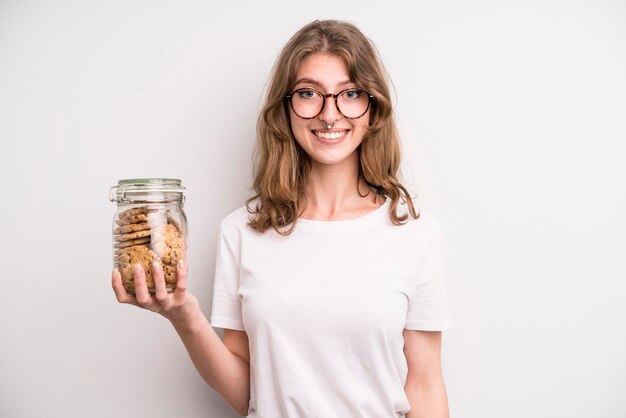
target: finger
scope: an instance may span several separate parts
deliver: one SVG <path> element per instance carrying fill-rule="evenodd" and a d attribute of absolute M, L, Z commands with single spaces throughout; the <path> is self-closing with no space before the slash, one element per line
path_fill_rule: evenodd
<path fill-rule="evenodd" d="M 123 286 L 120 273 L 117 269 L 113 269 L 112 274 L 112 286 L 117 299 L 119 303 L 123 303 L 130 304 L 137 306 L 139 306 L 134 296 L 127 293 Z"/>
<path fill-rule="evenodd" d="M 156 299 L 164 308 L 168 299 L 168 294 L 166 288 L 163 269 L 159 262 L 152 262 L 152 269 L 156 292 L 155 293 Z"/>
<path fill-rule="evenodd" d="M 187 285 L 187 266 L 184 260 L 180 259 L 177 265 L 177 285 L 174 294 L 174 298 L 177 303 L 181 303 L 185 300 L 185 296 Z"/>
<path fill-rule="evenodd" d="M 140 263 L 136 263 L 134 269 L 135 296 L 138 303 L 144 307 L 149 308 L 153 307 L 155 303 L 152 297 L 149 293 L 147 286 L 145 277 L 145 273 L 143 267 Z"/>

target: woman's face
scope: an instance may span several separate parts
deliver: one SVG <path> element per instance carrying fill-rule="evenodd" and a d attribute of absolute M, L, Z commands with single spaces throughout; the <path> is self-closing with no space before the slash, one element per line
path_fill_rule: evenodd
<path fill-rule="evenodd" d="M 296 115 L 289 106 L 291 126 L 295 139 L 310 157 L 312 164 L 334 165 L 349 161 L 349 157 L 356 158 L 355 151 L 362 141 L 368 129 L 369 110 L 357 119 L 347 119 L 340 114 L 332 97 L 329 97 L 321 113 L 313 119 L 303 119 Z M 342 59 L 332 54 L 317 53 L 308 56 L 302 60 L 296 78 L 296 83 L 292 91 L 307 87 L 317 90 L 323 94 L 336 93 L 356 86 L 350 79 L 347 69 Z M 329 129 L 328 125 L 334 123 L 333 127 Z"/>

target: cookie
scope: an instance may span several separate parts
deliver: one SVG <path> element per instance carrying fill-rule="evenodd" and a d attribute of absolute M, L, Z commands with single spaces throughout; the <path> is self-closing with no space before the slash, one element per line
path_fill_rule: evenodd
<path fill-rule="evenodd" d="M 142 206 L 142 207 L 131 208 L 121 212 L 118 214 L 118 218 L 123 219 L 129 218 L 140 214 L 146 214 L 151 213 L 157 211 L 157 209 L 150 209 L 146 206 Z"/>
<path fill-rule="evenodd" d="M 153 227 L 151 236 L 153 241 L 157 245 L 165 245 L 181 237 L 181 235 L 175 226 L 171 224 L 166 224 L 164 225 L 158 225 Z"/>
<path fill-rule="evenodd" d="M 136 215 L 132 215 L 128 217 L 125 217 L 115 220 L 116 224 L 120 226 L 126 226 L 124 225 L 143 223 L 147 222 L 148 218 L 148 214 L 138 214 Z"/>
<path fill-rule="evenodd" d="M 123 248 L 137 245 L 141 244 L 145 244 L 150 242 L 150 237 L 144 237 L 142 238 L 134 239 L 126 241 L 120 242 L 118 242 L 114 244 L 114 248 Z"/>
<path fill-rule="evenodd" d="M 185 252 L 183 248 L 171 248 L 170 246 L 169 250 L 165 251 L 161 258 L 163 265 L 169 265 L 176 266 L 179 260 L 184 259 Z"/>
<path fill-rule="evenodd" d="M 113 257 L 114 262 L 125 264 L 131 263 L 133 259 L 141 256 L 145 254 L 152 254 L 153 258 L 157 259 L 156 254 L 152 251 L 145 245 L 139 245 L 135 246 L 127 247 L 122 249 L 116 250 L 117 254 Z"/>
<path fill-rule="evenodd" d="M 135 293 L 134 270 L 134 263 L 126 266 L 120 266 L 118 269 L 122 278 L 122 283 L 125 289 L 129 293 Z M 146 283 L 148 290 L 154 292 L 154 282 L 151 265 L 147 268 L 144 266 L 144 272 Z"/>
<path fill-rule="evenodd" d="M 118 227 L 113 230 L 113 234 L 117 235 L 124 234 L 141 231 L 143 230 L 147 230 L 151 228 L 151 224 L 147 223 L 139 223 L 135 224 L 131 224 L 123 226 Z"/>
<path fill-rule="evenodd" d="M 151 242 L 151 246 L 161 260 L 165 264 L 175 265 L 179 259 L 183 258 L 186 250 L 185 245 L 184 236 L 180 234 L 175 226 L 171 224 L 159 226 L 152 229 Z"/>
<path fill-rule="evenodd" d="M 148 229 L 149 230 L 144 230 L 115 236 L 114 239 L 117 242 L 119 242 L 131 240 L 147 237 L 151 235 L 151 231 Z"/>
<path fill-rule="evenodd" d="M 122 282 L 126 290 L 130 292 L 134 292 L 134 266 L 138 263 L 142 265 L 145 275 L 148 288 L 154 288 L 154 284 L 152 268 L 152 263 L 158 260 L 155 253 L 150 250 L 140 250 L 136 251 L 132 251 L 128 253 L 124 260 L 117 263 L 122 278 Z"/>
<path fill-rule="evenodd" d="M 118 268 L 122 277 L 122 282 L 127 292 L 131 293 L 135 293 L 134 272 L 134 264 L 123 265 Z M 169 292 L 175 290 L 177 282 L 177 271 L 171 266 L 164 266 L 163 269 L 166 288 Z M 150 293 L 155 293 L 156 289 L 154 279 L 154 274 L 152 268 L 152 262 L 150 262 L 147 268 L 143 264 L 146 281 L 146 285 Z"/>
<path fill-rule="evenodd" d="M 129 250 L 136 250 L 140 248 L 146 248 L 144 249 L 149 250 L 148 244 L 139 244 L 137 245 L 115 249 L 114 254 L 116 256 L 118 256 L 128 251 Z"/>
<path fill-rule="evenodd" d="M 181 224 L 175 219 L 174 218 L 169 210 L 168 210 L 166 214 L 167 222 L 170 224 L 174 225 L 177 230 L 180 234 L 184 234 L 183 228 Z"/>
<path fill-rule="evenodd" d="M 126 247 L 117 249 L 115 251 L 115 256 L 118 256 L 126 253 L 145 252 L 151 251 L 148 244 L 143 243 L 145 244 L 140 244 Z"/>
<path fill-rule="evenodd" d="M 113 257 L 114 262 L 120 264 L 125 264 L 130 263 L 131 257 L 129 253 L 122 253 L 119 255 L 117 255 Z"/>
<path fill-rule="evenodd" d="M 167 265 L 163 265 L 164 276 L 166 284 L 167 285 L 176 285 L 177 283 L 178 276 L 177 275 L 177 270 L 176 266 Z"/>

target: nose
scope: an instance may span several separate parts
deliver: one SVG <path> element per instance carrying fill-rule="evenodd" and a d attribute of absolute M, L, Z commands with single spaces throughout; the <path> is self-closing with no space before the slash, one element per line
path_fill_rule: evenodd
<path fill-rule="evenodd" d="M 325 99 L 324 107 L 323 107 L 322 111 L 318 117 L 320 121 L 324 122 L 329 125 L 331 125 L 342 118 L 342 116 L 338 109 L 336 99 L 332 95 L 328 95 Z"/>

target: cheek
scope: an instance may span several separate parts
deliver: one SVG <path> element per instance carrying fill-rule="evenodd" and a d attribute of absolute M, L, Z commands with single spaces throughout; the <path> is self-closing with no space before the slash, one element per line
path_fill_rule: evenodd
<path fill-rule="evenodd" d="M 369 124 L 367 119 L 362 120 L 364 121 L 359 121 L 359 123 L 355 125 L 355 127 L 361 130 L 366 131 L 369 129 Z"/>
<path fill-rule="evenodd" d="M 369 129 L 370 123 L 370 119 L 372 114 L 370 110 L 368 110 L 365 114 L 358 119 L 353 121 L 355 128 L 362 129 L 366 130 Z"/>
<path fill-rule="evenodd" d="M 364 115 L 364 116 L 357 120 L 353 120 L 353 124 L 355 131 L 358 131 L 358 133 L 363 135 L 366 134 L 369 129 L 369 115 Z"/>
<path fill-rule="evenodd" d="M 304 140 L 304 136 L 308 130 L 307 125 L 307 121 L 295 116 L 290 112 L 290 121 L 291 129 L 292 133 L 296 140 L 300 143 Z"/>
<path fill-rule="evenodd" d="M 290 110 L 289 114 L 290 122 L 293 131 L 294 130 L 301 130 L 304 125 L 305 127 L 307 121 L 294 115 Z"/>

